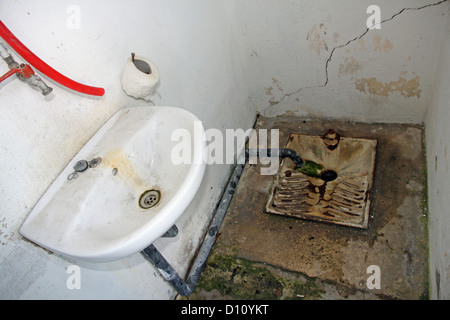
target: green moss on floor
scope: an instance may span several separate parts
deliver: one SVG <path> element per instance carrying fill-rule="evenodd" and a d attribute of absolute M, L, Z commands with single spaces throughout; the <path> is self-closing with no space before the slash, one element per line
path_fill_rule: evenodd
<path fill-rule="evenodd" d="M 304 277 L 300 280 L 275 274 L 269 270 L 269 268 L 261 264 L 252 262 L 246 260 L 228 256 L 214 255 L 208 261 L 197 288 L 197 292 L 203 290 L 210 291 L 215 290 L 219 291 L 221 295 L 237 299 L 253 299 L 274 300 L 281 299 L 285 300 L 290 299 L 319 299 L 325 291 L 316 285 L 315 281 Z"/>

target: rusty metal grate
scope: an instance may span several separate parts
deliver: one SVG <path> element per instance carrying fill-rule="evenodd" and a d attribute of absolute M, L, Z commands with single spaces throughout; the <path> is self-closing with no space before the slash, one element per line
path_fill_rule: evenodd
<path fill-rule="evenodd" d="M 341 137 L 331 130 L 323 136 L 315 136 L 291 134 L 286 147 L 296 151 L 306 160 L 310 160 L 322 164 L 326 169 L 335 171 L 337 175 L 336 179 L 329 181 L 307 176 L 300 172 L 294 170 L 294 163 L 288 158 L 283 159 L 273 185 L 269 199 L 266 205 L 266 212 L 281 215 L 337 224 L 366 229 L 368 225 L 368 221 L 370 205 L 369 194 L 372 185 L 377 141 L 368 139 L 360 139 Z"/>

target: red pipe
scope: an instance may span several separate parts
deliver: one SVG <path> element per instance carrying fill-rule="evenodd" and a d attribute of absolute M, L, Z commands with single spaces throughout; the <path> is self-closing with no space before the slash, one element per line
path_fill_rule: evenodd
<path fill-rule="evenodd" d="M 9 29 L 5 26 L 0 19 L 0 35 L 11 47 L 15 51 L 33 66 L 47 76 L 57 82 L 66 87 L 71 89 L 85 94 L 99 96 L 103 96 L 106 91 L 102 88 L 94 87 L 82 84 L 75 81 L 63 75 L 51 67 L 43 61 L 33 53 L 14 36 Z"/>

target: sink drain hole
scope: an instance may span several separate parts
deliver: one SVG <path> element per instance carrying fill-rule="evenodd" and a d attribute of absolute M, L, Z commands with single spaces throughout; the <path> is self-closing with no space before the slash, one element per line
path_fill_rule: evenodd
<path fill-rule="evenodd" d="M 321 174 L 320 178 L 325 181 L 332 181 L 336 179 L 337 177 L 337 173 L 335 171 L 331 170 L 326 170 Z"/>
<path fill-rule="evenodd" d="M 159 191 L 157 190 L 146 190 L 140 197 L 139 202 L 139 206 L 144 209 L 148 209 L 153 207 L 159 203 L 161 195 Z"/>

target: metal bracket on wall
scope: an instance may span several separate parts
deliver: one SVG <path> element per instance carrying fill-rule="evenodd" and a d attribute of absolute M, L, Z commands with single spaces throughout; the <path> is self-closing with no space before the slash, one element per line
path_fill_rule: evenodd
<path fill-rule="evenodd" d="M 173 225 L 165 234 L 160 237 L 167 238 L 171 238 L 176 237 L 178 233 L 178 229 L 176 225 Z"/>

